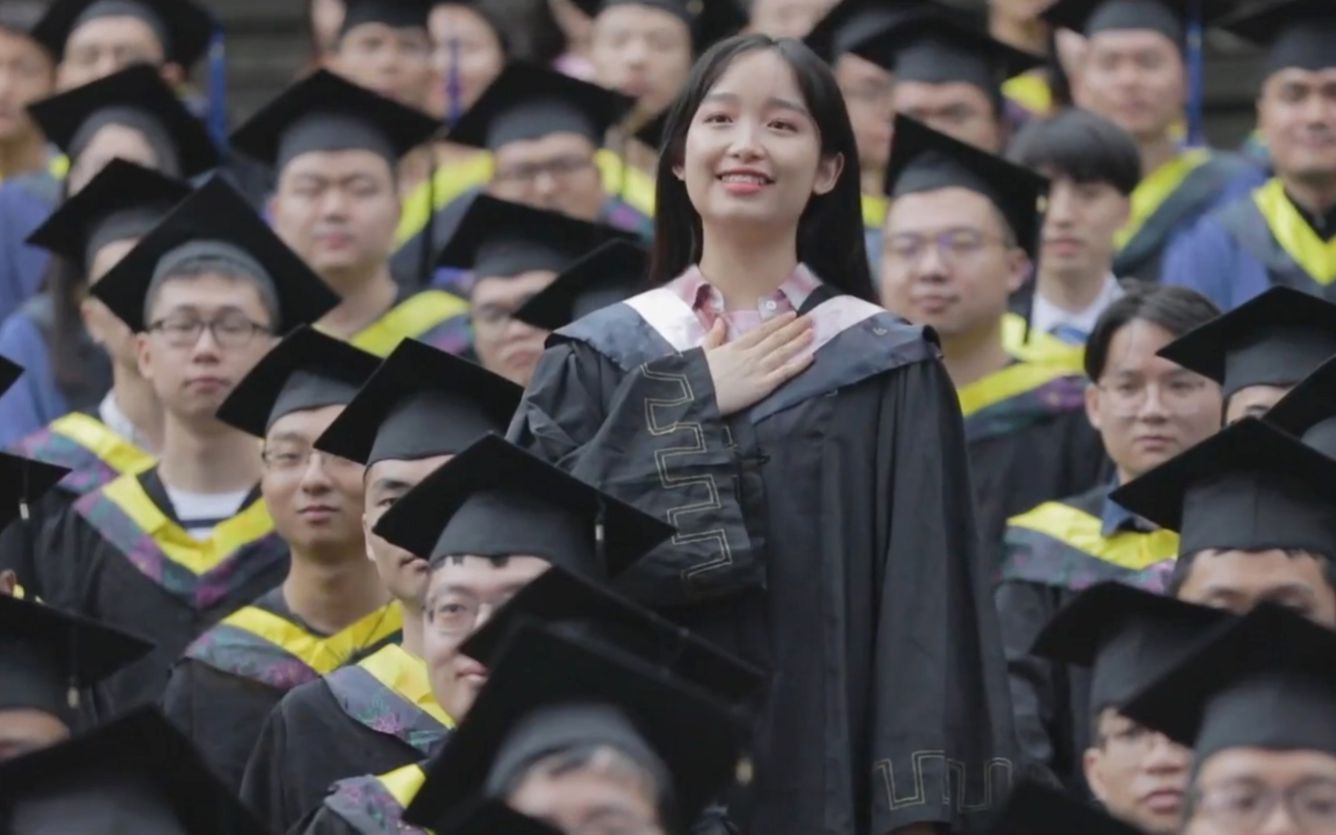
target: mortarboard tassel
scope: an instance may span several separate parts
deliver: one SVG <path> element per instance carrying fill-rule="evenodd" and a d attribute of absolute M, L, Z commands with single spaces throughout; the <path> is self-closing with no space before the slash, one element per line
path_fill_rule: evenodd
<path fill-rule="evenodd" d="M 208 98 L 207 127 L 220 153 L 226 153 L 228 132 L 227 119 L 227 66 L 225 36 L 221 22 L 216 22 L 208 53 Z"/>
<path fill-rule="evenodd" d="M 22 473 L 22 482 L 18 508 L 20 519 L 24 522 L 30 521 L 30 511 L 27 499 L 29 492 L 29 471 L 27 466 L 21 467 Z"/>
<path fill-rule="evenodd" d="M 70 641 L 69 670 L 69 676 L 67 694 L 67 705 L 71 711 L 79 710 L 80 700 L 77 675 L 78 663 L 78 644 L 79 628 L 69 629 Z"/>
<path fill-rule="evenodd" d="M 1189 0 L 1189 13 L 1186 37 L 1186 50 L 1189 90 L 1188 113 L 1188 144 L 1197 148 L 1205 145 L 1204 121 L 1204 34 L 1202 4 L 1203 0 Z"/>

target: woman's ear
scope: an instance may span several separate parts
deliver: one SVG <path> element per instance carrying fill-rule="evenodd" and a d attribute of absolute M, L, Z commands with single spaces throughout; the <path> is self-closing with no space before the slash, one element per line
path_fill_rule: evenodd
<path fill-rule="evenodd" d="M 817 195 L 824 195 L 830 193 L 837 184 L 845 166 L 845 158 L 841 152 L 831 156 L 822 158 L 819 162 L 813 186 L 813 193 Z"/>
<path fill-rule="evenodd" d="M 685 181 L 684 167 L 681 163 L 677 163 L 672 166 L 671 170 L 673 174 L 679 181 Z"/>

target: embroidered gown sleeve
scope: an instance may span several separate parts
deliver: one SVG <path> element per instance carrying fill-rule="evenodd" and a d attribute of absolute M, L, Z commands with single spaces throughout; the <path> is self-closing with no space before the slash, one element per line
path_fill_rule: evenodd
<path fill-rule="evenodd" d="M 872 811 L 870 832 L 880 835 L 920 822 L 944 823 L 955 829 L 1001 801 L 1011 780 L 1013 735 L 1005 672 L 988 578 L 980 566 L 963 432 L 956 395 L 939 361 L 918 362 L 893 374 L 883 396 L 884 430 L 875 439 L 875 452 L 883 489 L 872 522 L 883 528 L 885 546 L 873 656 L 870 792 Z"/>
<path fill-rule="evenodd" d="M 738 491 L 739 469 L 727 425 L 719 413 L 708 367 L 702 350 L 671 353 L 626 372 L 599 353 L 575 341 L 556 344 L 544 353 L 508 435 L 513 441 L 646 512 L 654 514 L 680 530 L 670 549 L 662 546 L 623 580 L 623 590 L 647 603 L 670 605 L 725 594 L 755 583 L 756 558 L 749 548 Z M 732 566 L 728 571 L 710 570 L 708 584 L 697 581 L 702 569 L 717 566 L 725 556 Z"/>

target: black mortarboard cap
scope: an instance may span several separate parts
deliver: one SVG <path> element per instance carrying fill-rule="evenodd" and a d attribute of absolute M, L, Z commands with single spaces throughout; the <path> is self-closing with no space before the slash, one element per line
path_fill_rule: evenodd
<path fill-rule="evenodd" d="M 98 249 L 113 240 L 138 239 L 159 223 L 175 205 L 189 195 L 191 190 L 187 183 L 116 157 L 79 191 L 68 198 L 26 239 L 28 243 L 45 249 L 86 267 Z"/>
<path fill-rule="evenodd" d="M 1118 0 L 1057 0 L 1040 15 L 1051 25 L 1091 36 L 1107 31 L 1124 30 L 1149 30 L 1158 32 L 1182 46 L 1187 36 L 1187 22 L 1195 7 L 1202 16 L 1202 25 L 1211 25 L 1238 7 L 1238 3 L 1227 0 Z"/>
<path fill-rule="evenodd" d="M 400 548 L 422 557 L 469 556 L 496 558 L 518 555 L 535 556 L 571 571 L 599 577 L 614 577 L 674 532 L 672 527 L 593 487 L 493 434 L 480 440 L 427 477 L 404 496 L 376 523 L 375 533 Z M 600 547 L 607 564 L 598 563 Z"/>
<path fill-rule="evenodd" d="M 1047 179 L 1025 168 L 932 129 L 920 122 L 902 114 L 896 116 L 892 152 L 886 175 L 886 191 L 894 198 L 916 193 L 955 187 L 971 190 L 989 199 L 1003 215 L 1021 247 L 1034 259 L 1036 254 L 1041 223 L 1049 185 Z"/>
<path fill-rule="evenodd" d="M 1326 361 L 1291 390 L 1267 412 L 1264 419 L 1269 423 L 1303 439 L 1304 443 L 1330 457 L 1336 458 L 1336 357 Z"/>
<path fill-rule="evenodd" d="M 893 72 L 897 81 L 913 81 L 931 83 L 964 82 L 979 88 L 995 100 L 1001 97 L 1000 88 L 1004 81 L 1042 65 L 1043 58 L 1017 49 L 993 38 L 981 27 L 946 9 L 935 8 L 929 12 L 902 13 L 901 18 L 884 27 L 881 32 L 855 43 L 851 48 L 855 53 Z"/>
<path fill-rule="evenodd" d="M 404 154 L 427 141 L 437 129 L 437 122 L 429 115 L 384 97 L 322 69 L 291 86 L 263 107 L 232 134 L 231 144 L 256 160 L 280 170 L 297 155 L 313 151 L 368 150 L 383 156 L 393 167 Z"/>
<path fill-rule="evenodd" d="M 514 635 L 467 716 L 427 768 L 428 779 L 403 817 L 406 822 L 434 828 L 463 800 L 485 793 L 494 794 L 541 757 L 570 748 L 603 742 L 615 746 L 654 772 L 665 768 L 671 785 L 658 787 L 672 798 L 664 812 L 680 823 L 691 823 L 707 802 L 732 782 L 749 729 L 743 712 L 721 702 L 662 668 L 617 651 L 528 623 Z M 669 831 L 675 831 L 673 820 L 665 821 Z"/>
<path fill-rule="evenodd" d="M 499 199 L 486 195 L 475 196 L 437 260 L 438 265 L 471 270 L 476 278 L 497 277 L 513 277 L 530 271 L 545 270 L 560 272 L 594 248 L 610 240 L 635 240 L 634 234 L 608 225 L 588 222 L 559 213 Z"/>
<path fill-rule="evenodd" d="M 1267 48 L 1265 71 L 1270 74 L 1289 68 L 1317 71 L 1336 67 L 1336 8 L 1326 0 L 1286 0 L 1259 7 L 1251 6 L 1245 11 L 1222 22 L 1222 26 L 1238 36 Z"/>
<path fill-rule="evenodd" d="M 340 37 L 347 34 L 354 27 L 370 23 L 383 24 L 393 28 L 427 28 L 430 5 L 426 0 L 345 0 L 345 14 L 339 30 Z"/>
<path fill-rule="evenodd" d="M 1072 665 L 1091 668 L 1090 706 L 1092 714 L 1107 707 L 1118 707 L 1143 684 L 1170 667 L 1210 634 L 1229 615 L 1219 610 L 1192 604 L 1109 580 L 1083 590 L 1049 620 L 1032 645 L 1031 654 Z"/>
<path fill-rule="evenodd" d="M 444 827 L 438 825 L 434 830 L 435 835 L 561 835 L 560 831 L 539 820 L 519 813 L 502 801 L 485 799 L 471 801 L 463 805 L 457 810 L 452 810 Z"/>
<path fill-rule="evenodd" d="M 1140 831 L 1065 791 L 1032 781 L 1019 783 L 1011 794 L 1001 812 L 988 831 L 990 835 L 1141 835 Z"/>
<path fill-rule="evenodd" d="M 144 305 L 155 276 L 186 257 L 205 255 L 232 261 L 260 281 L 272 284 L 279 308 L 279 321 L 274 323 L 274 333 L 283 334 L 302 324 L 311 324 L 339 304 L 339 297 L 292 251 L 274 233 L 239 194 L 219 176 L 215 176 L 183 201 L 103 278 L 94 285 L 91 291 L 136 333 L 146 330 Z"/>
<path fill-rule="evenodd" d="M 379 365 L 378 358 L 343 341 L 304 325 L 290 333 L 252 368 L 218 408 L 217 417 L 220 421 L 262 439 L 277 419 L 293 412 L 347 404 Z"/>
<path fill-rule="evenodd" d="M 1336 461 L 1306 446 L 1302 442 L 1256 418 L 1245 418 L 1114 491 L 1110 497 L 1119 505 L 1160 526 L 1180 533 L 1180 554 L 1191 554 L 1208 549 L 1243 550 L 1297 549 L 1323 554 L 1336 553 L 1336 506 L 1328 487 L 1336 481 Z"/>
<path fill-rule="evenodd" d="M 604 10 L 619 5 L 640 5 L 660 10 L 673 15 L 684 21 L 691 31 L 695 53 L 700 54 L 716 42 L 739 32 L 747 23 L 748 17 L 738 0 L 575 0 L 576 5 L 588 16 L 595 17 Z"/>
<path fill-rule="evenodd" d="M 68 468 L 0 451 L 0 478 L 7 487 L 0 489 L 0 530 L 17 518 L 28 519 L 28 507 L 59 482 L 70 472 Z M 4 368 L 7 377 L 11 372 L 19 366 L 9 363 Z"/>
<path fill-rule="evenodd" d="M 403 340 L 381 364 L 316 443 L 317 449 L 368 465 L 384 459 L 409 460 L 459 453 L 489 433 L 504 433 L 519 404 L 523 391 L 520 387 L 474 363 L 413 340 Z"/>
<path fill-rule="evenodd" d="M 598 582 L 554 567 L 525 586 L 462 644 L 459 651 L 490 667 L 496 665 L 509 639 L 526 620 L 562 625 L 602 643 L 607 643 L 668 671 L 729 703 L 747 703 L 764 691 L 769 678 L 764 671 L 726 652 Z"/>
<path fill-rule="evenodd" d="M 601 245 L 576 261 L 560 273 L 552 283 L 528 300 L 515 314 L 515 318 L 545 330 L 554 331 L 588 314 L 626 299 L 647 288 L 649 254 L 642 245 L 623 240 L 613 240 Z"/>
<path fill-rule="evenodd" d="M 63 743 L 0 764 L 0 816 L 18 831 L 71 832 L 135 831 L 136 835 L 188 834 L 193 835 L 263 835 L 267 830 L 213 773 L 190 742 L 155 708 L 143 707 Z"/>
<path fill-rule="evenodd" d="M 1292 288 L 1276 286 L 1240 306 L 1186 333 L 1161 349 L 1159 355 L 1220 383 L 1226 400 L 1241 389 L 1256 385 L 1293 386 L 1336 353 L 1336 304 Z"/>
<path fill-rule="evenodd" d="M 588 138 L 597 147 L 602 145 L 607 130 L 628 112 L 633 102 L 629 98 L 594 84 L 576 79 L 556 71 L 520 61 L 510 63 L 469 109 L 460 116 L 447 134 L 450 141 L 465 145 L 493 150 L 514 141 L 531 140 L 556 133 L 574 133 Z"/>
<path fill-rule="evenodd" d="M 1264 603 L 1221 630 L 1213 640 L 1147 686 L 1123 707 L 1125 715 L 1193 749 L 1198 765 L 1217 751 L 1239 747 L 1315 751 L 1336 756 L 1336 639 L 1336 632 L 1275 604 Z"/>
<path fill-rule="evenodd" d="M 38 710 L 69 721 L 77 704 L 70 695 L 91 687 L 113 673 L 145 655 L 153 648 L 152 644 L 122 631 L 41 603 L 0 595 L 0 710 L 25 708 Z"/>
<path fill-rule="evenodd" d="M 160 156 L 168 153 L 173 160 L 160 160 L 159 169 L 185 179 L 215 168 L 219 160 L 217 151 L 203 123 L 191 114 L 153 68 L 146 65 L 135 65 L 95 81 L 31 104 L 28 109 L 48 140 L 72 157 L 79 154 L 83 146 L 102 125 L 113 123 L 129 125 L 143 132 Z M 171 170 L 174 162 L 178 170 Z"/>
<path fill-rule="evenodd" d="M 886 30 L 891 25 L 916 14 L 930 13 L 933 7 L 930 0 L 840 0 L 828 10 L 803 40 L 805 44 L 824 60 L 833 64 L 838 57 Z"/>
<path fill-rule="evenodd" d="M 160 39 L 168 62 L 175 63 L 188 70 L 195 65 L 207 50 L 216 26 L 214 18 L 201 6 L 192 0 L 54 0 L 44 16 L 33 29 L 32 36 L 56 57 L 62 58 L 69 37 L 76 28 L 89 21 L 103 17 L 133 17 L 146 23 Z"/>

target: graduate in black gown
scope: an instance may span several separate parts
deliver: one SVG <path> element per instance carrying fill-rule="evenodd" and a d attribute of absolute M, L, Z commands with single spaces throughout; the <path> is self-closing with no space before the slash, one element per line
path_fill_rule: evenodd
<path fill-rule="evenodd" d="M 155 709 L 144 707 L 57 746 L 41 750 L 0 765 L 0 831 L 17 835 L 52 835 L 70 833 L 89 835 L 266 835 L 266 830 L 218 780 L 189 742 Z"/>
<path fill-rule="evenodd" d="M 84 702 L 81 694 L 111 673 L 147 653 L 153 646 L 131 635 L 33 601 L 19 599 L 0 593 L 0 763 L 62 741 L 82 728 L 87 718 L 79 714 Z"/>
<path fill-rule="evenodd" d="M 1185 816 L 1183 832 L 1206 835 L 1242 832 L 1330 833 L 1336 824 L 1332 796 L 1336 789 L 1336 671 L 1330 661 L 1336 653 L 1336 632 L 1272 602 L 1221 629 L 1209 644 L 1197 650 L 1130 700 L 1123 711 L 1132 719 L 1162 733 L 1195 752 L 1189 791 L 1194 800 Z"/>
<path fill-rule="evenodd" d="M 840 94 L 828 67 L 800 43 L 750 36 L 723 41 L 703 56 L 668 121 L 658 178 L 656 254 L 651 279 L 662 286 L 579 320 L 551 337 L 509 435 L 521 445 L 679 529 L 671 545 L 659 548 L 619 578 L 616 587 L 776 675 L 779 684 L 761 713 L 755 744 L 756 781 L 730 810 L 744 831 L 775 833 L 881 833 L 940 824 L 955 826 L 999 797 L 1010 780 L 1011 726 L 1002 658 L 978 547 L 958 404 L 932 335 L 875 307 L 861 230 L 857 152 Z"/>
<path fill-rule="evenodd" d="M 1116 470 L 1115 478 L 1081 493 L 1046 501 L 1008 520 L 1000 578 L 994 592 L 1007 658 L 1012 701 L 1020 747 L 1029 762 L 1048 770 L 1066 785 L 1080 788 L 1082 757 L 1088 746 L 1088 677 L 1069 667 L 1031 654 L 1034 639 L 1059 609 L 1090 585 L 1109 579 L 1161 594 L 1167 589 L 1179 551 L 1178 534 L 1152 526 L 1109 498 L 1109 492 L 1219 431 L 1220 385 L 1157 355 L 1159 349 L 1214 318 L 1218 311 L 1206 298 L 1184 288 L 1137 282 L 1099 318 L 1085 349 L 1087 411 Z"/>
<path fill-rule="evenodd" d="M 231 187 L 215 178 L 182 203 L 93 288 L 93 293 L 138 335 L 141 372 L 151 381 L 164 409 L 163 449 L 157 465 L 143 473 L 123 475 L 78 500 L 54 525 L 45 559 L 59 578 L 52 603 L 146 636 L 158 644 L 154 653 L 105 682 L 99 693 L 102 705 L 116 711 L 160 697 L 171 664 L 196 635 L 282 581 L 287 571 L 287 550 L 257 492 L 262 463 L 254 438 L 217 420 L 215 410 L 282 333 L 314 320 L 334 306 L 338 299 L 277 239 Z"/>
<path fill-rule="evenodd" d="M 1071 680 L 1080 682 L 1079 692 L 1086 698 L 1070 721 L 1080 725 L 1078 737 L 1085 741 L 1079 756 L 1087 787 L 1109 813 L 1152 835 L 1176 835 L 1184 811 L 1190 752 L 1121 715 L 1119 708 L 1133 693 L 1185 656 L 1229 616 L 1223 611 L 1182 602 L 1115 581 L 1108 581 L 1086 589 L 1051 619 L 1036 640 L 1032 650 L 1037 657 L 1072 667 Z"/>
<path fill-rule="evenodd" d="M 500 799 L 515 810 L 565 831 L 685 832 L 710 800 L 747 767 L 743 754 L 750 732 L 750 716 L 739 707 L 717 699 L 707 685 L 686 681 L 654 662 L 600 643 L 596 637 L 570 635 L 532 622 L 521 627 L 500 657 L 470 714 L 444 749 L 425 766 L 426 780 L 405 813 L 406 822 L 443 830 L 477 797 Z"/>
<path fill-rule="evenodd" d="M 153 465 L 161 419 L 156 397 L 138 369 L 134 335 L 99 301 L 77 298 L 110 267 L 190 191 L 188 184 L 120 159 L 114 159 L 81 190 L 63 203 L 31 237 L 32 242 L 50 249 L 60 262 L 52 274 L 51 294 L 67 297 L 51 303 L 51 338 L 63 333 L 68 342 L 76 342 L 70 328 L 85 310 L 90 329 L 97 334 L 99 360 L 110 360 L 111 388 L 95 408 L 66 414 L 15 442 L 14 449 L 25 456 L 71 470 L 55 490 L 31 508 L 27 525 L 10 527 L 0 538 L 0 567 L 11 567 L 34 595 L 45 596 L 42 560 L 33 557 L 46 551 L 40 537 L 46 524 L 60 515 L 76 499 L 127 472 L 142 472 Z M 65 363 L 88 361 L 75 346 L 64 344 Z M 140 424 L 152 424 L 152 432 Z"/>
<path fill-rule="evenodd" d="M 423 649 L 433 696 L 454 721 L 465 719 L 489 672 L 479 660 L 461 655 L 460 644 L 491 618 L 496 610 L 545 572 L 564 571 L 600 579 L 621 573 L 649 549 L 669 538 L 673 529 L 492 435 L 470 446 L 400 499 L 377 523 L 374 533 L 407 552 L 431 557 L 423 614 Z M 356 776 L 334 783 L 321 803 L 293 831 L 307 833 L 357 833 L 375 835 L 399 831 L 400 817 L 425 777 L 415 761 L 386 773 Z M 682 644 L 675 627 L 659 631 L 646 643 L 670 655 Z M 685 652 L 687 658 L 700 658 L 700 653 Z"/>
<path fill-rule="evenodd" d="M 265 719 L 286 692 L 367 655 L 398 636 L 402 615 L 367 559 L 361 520 L 363 465 L 313 449 L 314 443 L 380 363 L 374 356 L 323 333 L 303 326 L 289 335 L 248 374 L 218 410 L 219 420 L 262 440 L 264 465 L 260 485 L 262 498 L 290 552 L 290 569 L 282 585 L 234 612 L 196 639 L 174 666 L 161 702 L 164 713 L 198 746 L 212 769 L 235 791 Z"/>
<path fill-rule="evenodd" d="M 325 327 L 362 349 L 384 358 L 403 338 L 414 338 L 456 354 L 466 352 L 470 343 L 466 300 L 443 290 L 399 286 L 391 276 L 389 262 L 400 217 L 399 174 L 403 158 L 432 137 L 439 124 L 423 112 L 378 95 L 328 71 L 319 71 L 283 91 L 235 132 L 232 144 L 271 168 L 277 183 L 270 207 L 276 233 L 342 297 L 342 303 L 325 319 Z M 313 199 L 311 195 L 341 194 L 341 201 Z M 316 234 L 317 230 L 342 234 Z"/>
<path fill-rule="evenodd" d="M 1007 519 L 1042 502 L 1082 492 L 1105 480 L 1106 460 L 1099 438 L 1086 417 L 1080 351 L 1073 350 L 1048 357 L 1028 358 L 1006 339 L 1007 300 L 1025 278 L 1028 262 L 1035 257 L 1040 225 L 1039 205 L 1048 183 L 1034 173 L 954 140 L 904 116 L 899 117 L 887 188 L 895 199 L 888 217 L 882 268 L 882 298 L 887 307 L 912 321 L 932 326 L 941 337 L 946 368 L 955 384 L 963 412 L 979 531 L 990 566 L 1000 557 L 1000 544 Z"/>
<path fill-rule="evenodd" d="M 1260 417 L 1273 407 L 1288 391 L 1336 353 L 1336 304 L 1287 287 L 1275 287 L 1185 334 L 1160 350 L 1159 355 L 1221 383 L 1224 400 L 1223 423 L 1227 425 L 1249 416 Z"/>
<path fill-rule="evenodd" d="M 381 774 L 418 761 L 430 753 L 455 723 L 432 695 L 423 654 L 423 603 L 428 579 L 427 562 L 369 532 L 365 551 L 374 561 L 382 582 L 404 612 L 402 643 L 387 645 L 357 663 L 290 690 L 278 703 L 262 727 L 242 781 L 242 797 L 274 830 L 284 832 L 321 801 L 331 783 L 366 773 Z M 473 364 L 412 340 L 405 340 L 386 360 L 315 443 L 320 452 L 366 465 L 363 520 L 368 531 L 395 502 L 440 465 L 489 432 L 501 432 L 513 414 L 522 392 L 517 386 Z"/>

